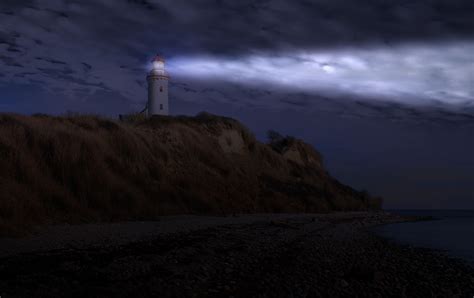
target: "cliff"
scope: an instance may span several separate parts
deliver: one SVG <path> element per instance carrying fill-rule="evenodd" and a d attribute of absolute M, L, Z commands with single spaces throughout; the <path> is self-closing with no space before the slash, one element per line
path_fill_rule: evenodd
<path fill-rule="evenodd" d="M 290 139 L 278 149 L 260 142 L 240 123 L 232 119 L 205 114 L 194 117 L 156 117 L 151 119 L 120 122 L 89 116 L 66 117 L 2 115 L 0 120 L 0 234 L 25 231 L 37 225 L 51 224 L 152 219 L 159 215 L 182 214 L 222 214 L 268 212 L 326 212 L 340 210 L 363 210 L 380 208 L 380 200 L 341 184 L 325 171 L 320 154 L 314 148 L 300 140 Z"/>

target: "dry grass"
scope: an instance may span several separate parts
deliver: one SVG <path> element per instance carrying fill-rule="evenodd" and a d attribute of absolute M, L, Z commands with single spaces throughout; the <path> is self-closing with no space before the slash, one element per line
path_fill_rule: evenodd
<path fill-rule="evenodd" d="M 340 184 L 318 167 L 311 164 L 303 165 L 287 160 L 283 155 L 272 150 L 270 146 L 257 142 L 252 134 L 235 120 L 204 114 L 193 117 L 160 117 L 149 119 L 138 119 L 124 123 L 88 116 L 56 117 L 42 115 L 26 116 L 0 114 L 0 234 L 14 234 L 29 230 L 34 226 L 48 224 L 152 219 L 159 215 L 201 213 L 224 214 L 246 212 L 322 212 L 334 210 L 360 210 L 380 207 L 380 200 L 371 198 Z M 218 136 L 223 129 L 237 130 L 246 147 L 239 153 L 226 153 L 219 147 Z M 317 151 L 307 149 L 304 155 L 319 159 Z"/>

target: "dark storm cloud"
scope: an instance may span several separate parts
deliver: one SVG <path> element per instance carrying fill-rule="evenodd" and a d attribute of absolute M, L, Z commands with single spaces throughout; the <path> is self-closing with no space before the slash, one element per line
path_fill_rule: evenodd
<path fill-rule="evenodd" d="M 181 49 L 194 51 L 199 50 L 216 53 L 246 53 L 256 49 L 265 50 L 343 46 L 370 43 L 384 43 L 388 44 L 411 41 L 426 41 L 452 39 L 471 39 L 473 35 L 474 21 L 472 17 L 474 6 L 473 2 L 468 0 L 455 1 L 435 0 L 395 1 L 364 0 L 352 1 L 343 0 L 319 1 L 299 0 L 295 1 L 273 0 L 244 0 L 240 1 L 159 1 L 174 17 L 174 21 L 170 25 L 173 31 L 178 31 L 184 39 L 192 42 L 193 48 L 180 47 Z"/>
<path fill-rule="evenodd" d="M 6 56 L 4 56 L 0 55 L 0 62 L 2 62 L 5 66 L 16 67 L 22 68 L 23 66 L 19 63 L 13 58 Z"/>
<path fill-rule="evenodd" d="M 379 1 L 369 0 L 349 1 L 345 0 L 319 1 L 297 0 L 298 1 L 268 0 L 217 1 L 214 0 L 187 1 L 174 0 L 170 1 L 127 1 L 147 9 L 141 14 L 153 14 L 160 23 L 160 35 L 157 39 L 168 46 L 163 48 L 171 56 L 176 50 L 181 53 L 190 53 L 201 52 L 219 54 L 232 54 L 237 55 L 255 50 L 284 50 L 291 48 L 332 47 L 370 43 L 393 43 L 409 41 L 455 39 L 472 39 L 474 22 L 471 13 L 474 7 L 473 2 L 468 0 L 458 1 L 429 0 L 407 1 Z M 143 30 L 155 30 L 152 26 Z"/>
<path fill-rule="evenodd" d="M 33 3 L 37 2 L 34 0 L 20 0 L 22 1 L 14 0 L 3 0 L 0 2 L 0 6 L 1 12 L 6 13 L 12 13 L 16 10 L 19 9 L 26 7 L 33 7 Z"/>
<path fill-rule="evenodd" d="M 350 3 L 336 0 L 337 1 L 297 1 L 289 5 L 287 1 L 278 3 L 271 13 L 262 13 L 267 15 L 264 19 L 265 27 L 274 29 L 263 34 L 270 40 L 275 40 L 287 45 L 301 47 L 354 45 L 361 43 L 391 43 L 403 41 L 439 39 L 461 37 L 471 37 L 473 22 L 468 11 L 472 11 L 472 1 L 458 1 L 449 10 L 445 1 L 412 1 L 408 2 L 392 1 L 359 1 Z M 261 46 L 273 44 L 271 42 Z"/>
<path fill-rule="evenodd" d="M 57 64 L 66 65 L 68 64 L 66 62 L 53 59 L 45 58 L 37 57 L 34 59 L 39 60 L 43 60 L 53 64 Z"/>
<path fill-rule="evenodd" d="M 381 117 L 395 121 L 404 121 L 408 119 L 418 122 L 429 122 L 441 124 L 459 124 L 474 125 L 474 111 L 473 109 L 462 111 L 451 111 L 438 107 L 428 107 L 416 108 L 392 102 L 376 102 L 368 100 L 366 101 L 356 101 L 355 103 L 363 108 L 373 112 L 373 117 Z M 354 110 L 360 110 L 356 106 Z"/>

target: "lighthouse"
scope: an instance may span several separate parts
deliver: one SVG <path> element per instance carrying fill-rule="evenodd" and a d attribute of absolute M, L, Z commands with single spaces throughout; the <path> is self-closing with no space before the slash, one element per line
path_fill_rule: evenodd
<path fill-rule="evenodd" d="M 152 61 L 152 68 L 147 76 L 148 88 L 148 103 L 147 105 L 148 117 L 155 115 L 169 115 L 168 85 L 169 77 L 165 69 L 165 61 L 162 57 L 156 56 Z"/>

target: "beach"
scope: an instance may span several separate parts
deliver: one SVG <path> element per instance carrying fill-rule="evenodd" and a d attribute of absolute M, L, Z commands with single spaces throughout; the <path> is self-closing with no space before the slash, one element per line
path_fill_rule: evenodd
<path fill-rule="evenodd" d="M 417 218 L 400 216 L 382 212 L 353 212 L 328 214 L 279 214 L 237 215 L 224 217 L 190 216 L 162 217 L 160 221 L 51 227 L 40 230 L 37 234 L 15 239 L 7 238 L 0 239 L 0 297 L 244 297 L 472 297 L 474 293 L 474 269 L 463 262 L 437 251 L 397 244 L 373 234 L 369 229 L 383 224 L 417 220 Z"/>

